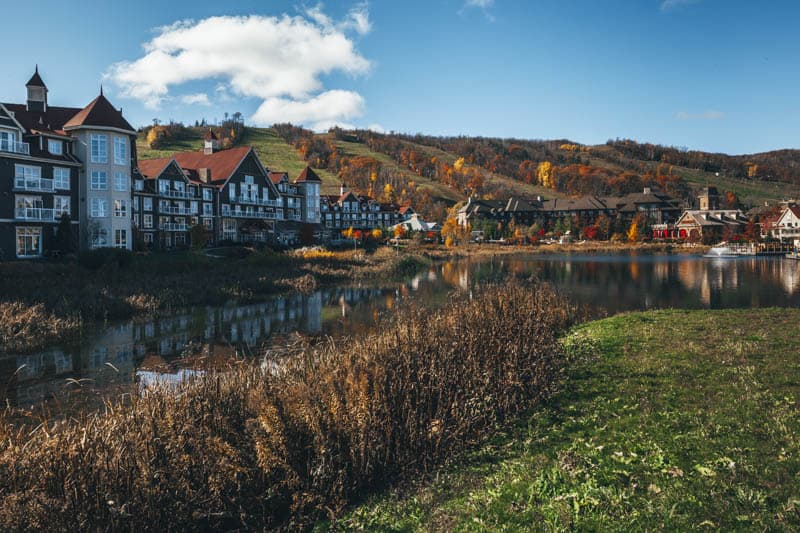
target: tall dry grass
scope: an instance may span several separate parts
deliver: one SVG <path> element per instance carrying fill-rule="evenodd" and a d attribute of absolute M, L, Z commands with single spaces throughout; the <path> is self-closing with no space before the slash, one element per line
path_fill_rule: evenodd
<path fill-rule="evenodd" d="M 354 496 L 404 475 L 433 466 L 490 432 L 498 421 L 531 406 L 551 392 L 563 367 L 563 353 L 555 336 L 573 319 L 569 306 L 548 288 L 514 281 L 505 286 L 482 290 L 472 299 L 456 299 L 438 311 L 407 310 L 378 333 L 352 341 L 309 348 L 292 358 L 266 359 L 260 368 L 250 365 L 188 383 L 179 388 L 153 391 L 127 403 L 108 407 L 105 413 L 30 427 L 16 427 L 7 421 L 0 423 L 0 529 L 127 529 L 136 530 L 303 527 L 322 516 L 336 515 Z"/>

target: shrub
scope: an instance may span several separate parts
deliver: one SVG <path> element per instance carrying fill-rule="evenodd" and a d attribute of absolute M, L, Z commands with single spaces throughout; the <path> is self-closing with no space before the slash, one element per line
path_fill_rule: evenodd
<path fill-rule="evenodd" d="M 88 250 L 81 252 L 78 256 L 78 261 L 81 266 L 89 270 L 98 270 L 103 267 L 115 267 L 124 268 L 131 264 L 134 255 L 128 250 L 113 248 L 100 248 L 93 250 Z"/>
<path fill-rule="evenodd" d="M 292 358 L 266 356 L 262 365 L 239 365 L 227 374 L 210 375 L 175 388 L 155 389 L 125 404 L 110 406 L 106 412 L 57 422 L 44 421 L 34 431 L 0 420 L 0 529 L 119 529 L 142 530 L 301 527 L 324 515 L 339 512 L 355 495 L 413 471 L 427 469 L 481 438 L 493 425 L 546 397 L 560 379 L 564 356 L 555 336 L 571 322 L 571 309 L 549 289 L 510 281 L 506 287 L 483 290 L 473 299 L 457 299 L 438 311 L 411 309 L 392 317 L 380 332 L 336 346 L 329 343 L 305 349 Z"/>

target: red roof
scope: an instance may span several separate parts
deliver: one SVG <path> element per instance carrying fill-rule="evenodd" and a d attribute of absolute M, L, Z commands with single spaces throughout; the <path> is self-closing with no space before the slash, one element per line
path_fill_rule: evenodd
<path fill-rule="evenodd" d="M 135 132 L 134 128 L 124 119 L 121 112 L 115 108 L 105 97 L 101 91 L 101 94 L 71 118 L 68 122 L 63 125 L 64 130 L 84 126 L 110 127 L 133 132 Z"/>
<path fill-rule="evenodd" d="M 269 172 L 269 176 L 271 181 L 276 185 L 280 183 L 285 176 L 288 180 L 288 174 L 285 172 Z"/>
<path fill-rule="evenodd" d="M 413 210 L 411 206 L 404 206 L 399 209 L 399 213 L 401 214 L 405 214 L 405 213 L 410 210 L 414 211 Z"/>
<path fill-rule="evenodd" d="M 143 169 L 143 165 L 152 173 L 154 168 L 161 167 L 154 172 L 158 173 L 166 167 L 170 160 L 174 159 L 181 168 L 188 173 L 190 178 L 194 181 L 199 181 L 198 170 L 202 168 L 210 169 L 212 184 L 221 188 L 239 166 L 243 159 L 251 152 L 252 148 L 248 146 L 241 146 L 207 155 L 200 151 L 174 153 L 172 157 L 144 160 L 139 160 L 139 168 L 142 175 L 147 175 Z"/>
<path fill-rule="evenodd" d="M 788 206 L 788 208 L 795 216 L 796 217 L 800 219 L 800 206 L 794 205 L 790 206 Z"/>
<path fill-rule="evenodd" d="M 295 181 L 296 182 L 305 182 L 309 181 L 321 182 L 321 180 L 311 168 L 307 166 L 301 173 Z"/>
<path fill-rule="evenodd" d="M 138 168 L 141 175 L 146 178 L 150 179 L 157 178 L 174 158 L 164 158 L 141 160 L 138 161 Z"/>

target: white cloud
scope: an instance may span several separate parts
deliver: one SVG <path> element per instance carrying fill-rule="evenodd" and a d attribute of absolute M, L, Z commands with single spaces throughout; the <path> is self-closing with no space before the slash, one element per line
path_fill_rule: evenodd
<path fill-rule="evenodd" d="M 693 120 L 697 119 L 706 120 L 719 120 L 723 119 L 727 116 L 724 112 L 713 110 L 708 110 L 701 113 L 691 113 L 683 111 L 676 113 L 675 118 L 679 120 Z"/>
<path fill-rule="evenodd" d="M 494 6 L 494 0 L 466 0 L 464 7 L 477 7 L 485 9 Z"/>
<path fill-rule="evenodd" d="M 697 2 L 701 0 L 663 0 L 660 5 L 660 11 L 668 11 L 677 9 Z"/>
<path fill-rule="evenodd" d="M 180 100 L 183 104 L 190 105 L 197 105 L 210 106 L 211 104 L 207 94 L 203 93 L 195 93 L 193 94 L 188 94 L 180 96 Z"/>
<path fill-rule="evenodd" d="M 464 11 L 471 8 L 477 8 L 482 10 L 487 20 L 491 21 L 495 20 L 493 16 L 489 10 L 494 6 L 495 0 L 465 0 L 459 14 L 463 14 Z"/>
<path fill-rule="evenodd" d="M 254 97 L 264 100 L 252 120 L 260 125 L 273 116 L 294 116 L 316 125 L 360 115 L 364 106 L 362 96 L 348 91 L 325 91 L 320 77 L 335 72 L 356 75 L 367 74 L 372 64 L 357 51 L 351 34 L 364 35 L 372 29 L 366 4 L 358 4 L 340 21 L 334 21 L 323 12 L 321 5 L 306 10 L 303 15 L 272 17 L 256 15 L 244 16 L 217 16 L 197 21 L 187 20 L 156 29 L 156 36 L 143 45 L 145 55 L 133 61 L 122 61 L 110 66 L 105 75 L 121 89 L 122 96 L 142 101 L 149 109 L 157 109 L 170 95 L 170 89 L 191 81 L 217 80 L 216 97 L 220 102 L 231 96 Z M 299 112 L 313 109 L 317 112 Z M 318 105 L 321 100 L 327 107 Z"/>
<path fill-rule="evenodd" d="M 347 128 L 353 128 L 352 124 L 343 121 L 362 116 L 364 111 L 364 99 L 356 92 L 340 90 L 331 90 L 309 99 L 301 100 L 293 100 L 281 98 L 271 98 L 264 101 L 253 116 L 253 122 L 260 124 L 269 124 L 287 122 L 298 124 L 307 124 L 316 131 L 323 131 L 335 125 Z"/>
<path fill-rule="evenodd" d="M 373 132 L 382 134 L 386 132 L 385 128 L 381 125 L 377 123 L 374 123 L 367 126 L 367 130 L 373 131 Z"/>

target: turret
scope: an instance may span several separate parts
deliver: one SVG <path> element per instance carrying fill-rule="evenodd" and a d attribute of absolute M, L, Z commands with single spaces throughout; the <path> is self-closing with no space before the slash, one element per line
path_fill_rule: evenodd
<path fill-rule="evenodd" d="M 204 138 L 204 155 L 210 155 L 214 153 L 219 150 L 219 141 L 217 136 L 216 136 L 210 127 Z"/>
<path fill-rule="evenodd" d="M 36 65 L 35 72 L 28 82 L 26 83 L 27 93 L 27 110 L 30 111 L 43 113 L 46 112 L 47 106 L 47 96 L 48 90 L 38 72 L 38 65 Z"/>

